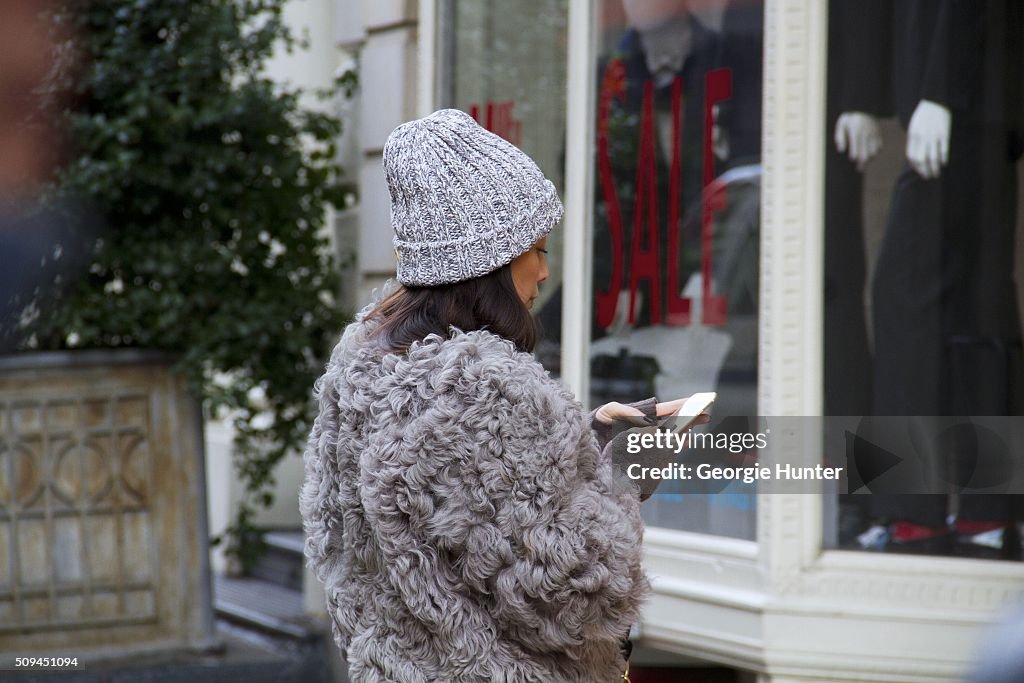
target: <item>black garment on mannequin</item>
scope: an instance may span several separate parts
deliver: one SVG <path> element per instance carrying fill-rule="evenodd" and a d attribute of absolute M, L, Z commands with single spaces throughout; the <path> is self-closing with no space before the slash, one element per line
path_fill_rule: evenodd
<path fill-rule="evenodd" d="M 907 166 L 895 185 L 885 235 L 876 263 L 873 291 L 875 362 L 872 412 L 876 415 L 1019 415 L 1024 384 L 1016 290 L 1012 277 L 1016 213 L 1016 161 L 1020 148 L 1024 5 L 1016 0 L 898 0 L 855 2 L 863 17 L 846 12 L 846 21 L 870 33 L 871 25 L 891 27 L 891 50 L 869 45 L 855 53 L 860 73 L 876 78 L 875 92 L 888 93 L 888 104 L 861 93 L 842 105 L 842 110 L 896 114 L 905 128 L 922 99 L 937 103 L 951 112 L 950 157 L 939 179 L 925 180 Z M 947 496 L 875 496 L 870 497 L 873 515 L 935 527 L 945 526 Z M 1010 520 L 1014 496 L 965 496 L 960 500 L 958 513 L 961 519 Z M 857 92 L 857 79 L 848 87 Z"/>
<path fill-rule="evenodd" d="M 950 142 L 950 161 L 940 178 L 926 181 L 908 166 L 895 185 L 887 227 L 877 263 L 873 294 L 876 353 L 874 412 L 880 415 L 1013 415 L 1021 411 L 1022 368 L 1020 330 L 1015 283 L 1012 278 L 1016 209 L 1016 168 L 1008 150 L 1008 134 L 1005 128 L 958 124 L 955 117 Z M 927 526 L 942 527 L 948 511 L 944 495 L 904 497 L 876 496 L 871 510 L 875 516 L 903 519 Z M 988 520 L 1007 519 L 1011 496 L 965 496 L 960 502 L 960 518 Z"/>
<path fill-rule="evenodd" d="M 866 272 L 863 217 L 863 176 L 854 163 L 837 150 L 832 138 L 838 117 L 844 112 L 857 111 L 879 116 L 891 109 L 891 98 L 887 88 L 878 88 L 878 73 L 889 66 L 891 45 L 889 8 L 883 3 L 854 0 L 831 0 L 829 11 L 829 56 L 827 85 L 825 223 L 824 358 L 824 409 L 826 415 L 866 415 L 871 411 L 871 367 L 864 304 Z"/>

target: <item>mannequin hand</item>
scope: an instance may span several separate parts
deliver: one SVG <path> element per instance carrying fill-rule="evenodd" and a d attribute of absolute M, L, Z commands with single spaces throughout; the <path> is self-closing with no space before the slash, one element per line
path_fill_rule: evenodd
<path fill-rule="evenodd" d="M 927 179 L 939 177 L 942 166 L 948 162 L 951 119 L 951 113 L 946 107 L 927 100 L 920 100 L 909 122 L 906 155 L 910 164 L 918 174 Z"/>
<path fill-rule="evenodd" d="M 846 153 L 850 160 L 857 165 L 858 170 L 863 170 L 865 164 L 876 155 L 882 145 L 882 138 L 878 122 L 873 116 L 862 112 L 845 112 L 838 117 L 835 128 L 834 139 L 837 149 L 841 153 Z"/>

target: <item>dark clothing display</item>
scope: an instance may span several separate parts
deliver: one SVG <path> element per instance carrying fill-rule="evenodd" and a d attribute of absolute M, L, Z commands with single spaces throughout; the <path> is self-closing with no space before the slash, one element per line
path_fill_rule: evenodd
<path fill-rule="evenodd" d="M 902 173 L 895 187 L 886 231 L 877 262 L 874 289 L 874 310 L 876 330 L 876 373 L 875 412 L 882 415 L 1016 414 L 1020 409 L 1021 367 L 1020 336 L 1015 285 L 1012 278 L 1016 209 L 1016 170 L 1007 153 L 1005 132 L 958 124 L 954 117 L 949 163 L 940 178 L 928 181 L 909 168 Z"/>
<path fill-rule="evenodd" d="M 1022 359 L 1015 284 L 1012 280 L 1016 209 L 1016 174 L 1013 160 L 1008 157 L 1005 133 L 957 123 L 954 117 L 950 145 L 950 162 L 939 179 L 926 180 L 907 167 L 896 183 L 885 235 L 876 266 L 873 303 L 876 330 L 875 413 L 882 415 L 1013 415 L 1021 411 Z M 931 527 L 943 526 L 949 512 L 945 495 L 898 498 L 875 496 L 874 516 L 903 519 Z M 1011 496 L 964 496 L 957 511 L 960 519 L 1007 520 L 1011 510 Z M 977 193 L 963 194 L 973 186 Z"/>
<path fill-rule="evenodd" d="M 882 117 L 892 111 L 889 71 L 892 57 L 892 35 L 891 4 L 886 0 L 833 0 L 830 4 L 828 34 L 829 42 L 828 101 L 836 115 L 846 111 L 858 111 Z M 830 115 L 829 122 L 834 124 L 834 119 Z M 829 138 L 834 127 L 827 131 Z"/>
<path fill-rule="evenodd" d="M 855 163 L 837 150 L 831 139 L 838 117 L 844 112 L 853 110 L 877 114 L 887 109 L 888 97 L 877 86 L 878 73 L 888 59 L 889 40 L 887 30 L 890 22 L 879 16 L 880 3 L 862 3 L 855 0 L 832 0 L 829 15 L 829 55 L 827 84 L 825 222 L 824 345 L 824 410 L 826 415 L 865 415 L 870 411 L 871 367 L 864 303 L 866 272 L 863 218 L 863 178 Z"/>
<path fill-rule="evenodd" d="M 891 70 L 895 110 L 905 126 L 922 98 L 948 107 L 952 118 L 949 160 L 939 179 L 925 179 L 907 167 L 895 185 L 885 237 L 877 261 L 873 293 L 876 351 L 874 414 L 886 415 L 1017 414 L 1021 387 L 1020 324 L 1012 272 L 1016 214 L 1016 171 L 1020 92 L 1019 71 L 1021 56 L 1020 3 L 1013 0 L 981 2 L 909 0 L 892 4 L 893 48 Z"/>
<path fill-rule="evenodd" d="M 1017 125 L 1020 120 L 1021 33 L 1024 4 L 1016 0 L 888 0 L 892 13 L 893 36 L 892 89 L 894 109 L 904 127 L 908 125 L 915 108 L 922 99 L 938 103 L 950 109 L 964 123 L 978 124 Z"/>
<path fill-rule="evenodd" d="M 950 111 L 949 158 L 938 179 L 924 179 L 908 165 L 895 183 L 884 235 L 875 266 L 872 294 L 874 358 L 872 413 L 876 415 L 1019 415 L 1024 377 L 1016 288 L 1012 275 L 1017 212 L 1016 165 L 1021 145 L 1021 74 L 1024 4 L 1013 0 L 970 2 L 963 0 L 876 0 L 869 2 L 833 1 L 833 57 L 842 65 L 841 83 L 829 88 L 837 107 L 829 112 L 858 111 L 878 115 L 896 115 L 905 129 L 922 99 L 934 102 Z M 1016 496 L 964 496 L 952 504 L 945 495 L 919 496 L 874 495 L 869 502 L 873 517 L 904 521 L 941 529 L 954 509 L 959 520 L 1013 521 Z M 829 166 L 826 254 L 840 255 L 834 247 L 844 238 L 848 248 L 856 244 L 842 224 L 853 201 L 836 187 L 844 173 L 836 161 Z M 830 259 L 828 280 L 841 276 L 847 264 Z M 838 367 L 826 359 L 826 397 L 832 396 L 828 367 Z M 844 286 L 858 288 L 852 279 Z M 859 182 L 854 181 L 859 202 Z"/>
<path fill-rule="evenodd" d="M 955 0 L 921 0 L 858 2 L 836 0 L 833 4 L 833 60 L 830 114 L 853 110 L 882 115 L 892 110 L 906 126 L 919 102 L 927 98 L 951 111 L 950 158 L 939 179 L 924 179 L 908 167 L 896 182 L 883 244 L 877 259 L 873 292 L 876 366 L 873 413 L 883 415 L 1014 414 L 1019 407 L 1020 329 L 1012 272 L 1016 206 L 1016 160 L 1020 131 L 1020 73 L 1022 4 L 1014 1 L 966 2 Z"/>

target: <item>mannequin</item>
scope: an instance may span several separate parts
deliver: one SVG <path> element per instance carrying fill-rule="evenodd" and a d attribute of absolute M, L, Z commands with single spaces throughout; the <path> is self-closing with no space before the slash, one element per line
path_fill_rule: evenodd
<path fill-rule="evenodd" d="M 874 0 L 869 6 L 885 15 L 893 31 L 891 64 L 875 72 L 892 81 L 875 85 L 892 93 L 891 108 L 907 130 L 906 167 L 895 185 L 873 285 L 875 360 L 872 412 L 877 415 L 1013 415 L 1021 410 L 1022 362 L 1016 291 L 1012 277 L 1016 206 L 1016 161 L 1019 157 L 1022 6 L 1014 0 L 992 0 L 971 3 L 954 0 Z M 1013 533 L 1012 496 L 971 496 L 951 505 L 944 495 L 924 496 L 872 496 L 872 515 L 887 523 L 884 534 L 867 534 L 862 543 L 912 552 L 944 553 L 954 551 L 955 531 L 963 541 L 998 529 Z M 880 145 L 870 121 L 855 108 L 840 115 L 835 131 L 836 147 L 861 166 Z M 1020 551 L 1009 538 L 999 545 L 1004 556 Z M 951 531 L 945 520 L 957 508 L 957 527 Z"/>

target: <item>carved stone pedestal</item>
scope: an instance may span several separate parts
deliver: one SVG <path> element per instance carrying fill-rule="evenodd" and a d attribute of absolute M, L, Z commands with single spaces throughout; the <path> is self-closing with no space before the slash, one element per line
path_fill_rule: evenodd
<path fill-rule="evenodd" d="M 214 643 L 210 588 L 201 410 L 165 356 L 132 351 L 25 354 L 0 358 L 0 669 L 25 656 L 79 657 L 80 667 L 98 659 L 155 650 L 205 648 Z"/>

